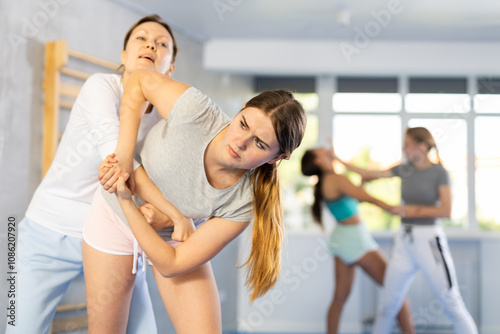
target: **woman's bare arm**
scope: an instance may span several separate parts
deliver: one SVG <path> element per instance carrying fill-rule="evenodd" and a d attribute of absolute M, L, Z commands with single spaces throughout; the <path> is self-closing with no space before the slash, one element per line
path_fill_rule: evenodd
<path fill-rule="evenodd" d="M 350 163 L 337 159 L 340 162 L 348 169 L 361 175 L 364 181 L 369 181 L 381 178 L 393 177 L 394 175 L 390 169 L 381 171 L 375 170 L 369 170 L 358 167 Z"/>
<path fill-rule="evenodd" d="M 401 216 L 407 218 L 447 218 L 451 217 L 451 189 L 449 185 L 441 185 L 438 189 L 439 197 L 440 201 L 440 205 L 436 206 L 412 205 L 403 205 L 399 208 Z"/>
<path fill-rule="evenodd" d="M 120 204 L 135 237 L 141 247 L 145 252 L 157 270 L 165 277 L 172 277 L 183 274 L 197 268 L 208 261 L 220 252 L 226 245 L 240 234 L 249 224 L 234 222 L 219 218 L 212 218 L 208 220 L 199 228 L 184 242 L 175 248 L 167 244 L 153 229 L 148 223 L 136 207 L 131 198 L 131 194 L 129 190 L 126 186 L 123 178 L 119 178 L 117 194 Z"/>
<path fill-rule="evenodd" d="M 186 217 L 164 197 L 159 189 L 149 178 L 146 172 L 142 166 L 139 166 L 134 173 L 136 183 L 135 194 L 162 212 L 172 220 L 174 227 L 174 232 L 172 235 L 172 239 L 178 241 L 185 241 L 195 230 L 195 229 L 192 219 Z"/>
<path fill-rule="evenodd" d="M 101 185 L 110 192 L 116 191 L 116 182 L 119 177 L 126 173 L 133 179 L 133 157 L 136 145 L 139 127 L 146 108 L 145 107 L 148 101 L 155 106 L 162 117 L 166 119 L 175 103 L 185 90 L 191 87 L 184 83 L 174 80 L 167 76 L 153 71 L 145 70 L 140 70 L 131 73 L 125 85 L 120 108 L 120 122 L 118 142 L 114 153 L 118 162 L 114 168 L 110 168 L 108 172 L 100 179 Z M 132 192 L 135 185 L 132 181 Z"/>
<path fill-rule="evenodd" d="M 336 175 L 335 181 L 337 184 L 336 186 L 339 192 L 345 195 L 356 199 L 361 202 L 367 202 L 376 205 L 385 210 L 390 211 L 394 207 L 374 197 L 369 194 L 361 187 L 354 185 L 347 177 L 340 175 Z"/>

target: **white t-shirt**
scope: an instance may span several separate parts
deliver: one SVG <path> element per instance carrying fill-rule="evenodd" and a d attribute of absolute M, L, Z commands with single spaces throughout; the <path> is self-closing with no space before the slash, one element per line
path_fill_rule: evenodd
<path fill-rule="evenodd" d="M 121 99 L 123 93 L 122 76 L 115 74 L 105 74 L 99 73 L 91 76 L 84 84 L 73 106 L 69 120 L 55 156 L 50 168 L 35 193 L 26 213 L 28 218 L 46 227 L 70 236 L 81 237 L 84 223 L 90 208 L 90 204 L 99 184 L 97 178 L 99 165 L 106 156 L 114 152 L 117 143 L 119 130 L 119 111 Z M 155 108 L 152 113 L 145 115 L 139 129 L 137 150 L 141 149 L 145 135 L 161 118 Z"/>

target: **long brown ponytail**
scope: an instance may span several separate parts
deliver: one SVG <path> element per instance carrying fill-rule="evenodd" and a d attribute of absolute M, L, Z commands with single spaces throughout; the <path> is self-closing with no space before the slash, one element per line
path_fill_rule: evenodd
<path fill-rule="evenodd" d="M 313 150 L 307 150 L 304 154 L 301 160 L 301 169 L 303 174 L 307 176 L 311 176 L 315 175 L 318 176 L 318 181 L 315 186 L 314 191 L 314 202 L 311 209 L 312 211 L 313 217 L 317 223 L 322 224 L 321 205 L 323 198 L 321 189 L 322 179 L 323 174 L 320 166 L 316 164 L 315 160 L 316 156 Z"/>
<path fill-rule="evenodd" d="M 265 164 L 255 170 L 253 176 L 253 217 L 252 248 L 248 259 L 246 263 L 250 262 L 251 267 L 247 274 L 247 286 L 252 291 L 251 296 L 251 302 L 272 288 L 280 274 L 281 268 L 281 250 L 283 242 L 284 225 L 282 204 L 281 199 L 281 191 L 278 172 L 276 164 Z"/>
<path fill-rule="evenodd" d="M 250 298 L 252 302 L 258 297 L 263 295 L 274 286 L 279 277 L 281 270 L 281 250 L 283 242 L 284 227 L 281 189 L 277 167 L 277 163 L 272 164 L 266 163 L 254 169 L 253 176 L 253 219 L 252 248 L 248 258 L 242 266 L 248 265 L 246 286 L 251 290 Z M 295 99 L 291 93 L 281 90 L 266 91 L 248 101 L 245 108 L 254 107 L 263 111 L 271 118 L 280 150 L 279 154 L 284 154 L 288 157 L 300 144 L 303 137 L 306 125 L 306 116 L 302 105 Z"/>

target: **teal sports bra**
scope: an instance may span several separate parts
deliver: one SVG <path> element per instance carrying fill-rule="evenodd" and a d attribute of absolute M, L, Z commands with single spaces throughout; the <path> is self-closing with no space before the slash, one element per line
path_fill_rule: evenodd
<path fill-rule="evenodd" d="M 343 196 L 338 199 L 331 201 L 324 201 L 330 211 L 337 221 L 341 221 L 351 217 L 359 212 L 357 208 L 359 201 L 353 198 L 347 196 Z"/>

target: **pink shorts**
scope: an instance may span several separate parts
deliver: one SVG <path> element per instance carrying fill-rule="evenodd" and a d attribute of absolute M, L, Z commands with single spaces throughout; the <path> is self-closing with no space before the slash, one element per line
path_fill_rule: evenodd
<path fill-rule="evenodd" d="M 101 191 L 101 187 L 98 187 L 93 199 L 88 217 L 85 222 L 83 230 L 83 240 L 92 247 L 102 252 L 115 255 L 134 255 L 134 266 L 135 268 L 137 255 L 145 255 L 138 245 L 130 228 L 113 210 L 108 204 L 102 195 Z M 166 242 L 174 248 L 182 242 L 172 240 Z M 148 259 L 150 265 L 151 263 Z"/>

